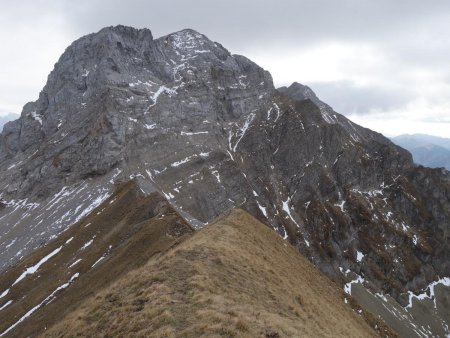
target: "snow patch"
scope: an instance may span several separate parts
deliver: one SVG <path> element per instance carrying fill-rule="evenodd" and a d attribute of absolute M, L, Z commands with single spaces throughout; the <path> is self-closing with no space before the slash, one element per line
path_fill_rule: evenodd
<path fill-rule="evenodd" d="M 105 258 L 105 256 L 101 256 L 91 267 L 92 269 L 94 267 L 99 263 Z"/>
<path fill-rule="evenodd" d="M 194 156 L 195 155 L 190 155 L 192 156 L 189 156 L 181 160 L 175 162 L 171 164 L 171 167 L 177 167 L 190 161 Z"/>
<path fill-rule="evenodd" d="M 295 223 L 298 228 L 300 227 L 298 223 L 295 220 L 291 214 L 290 207 L 289 209 L 290 198 L 287 198 L 286 201 L 282 201 L 282 208 L 293 222 Z"/>
<path fill-rule="evenodd" d="M 10 289 L 8 289 L 3 292 L 2 293 L 0 296 L 0 299 L 4 297 L 9 293 Z"/>
<path fill-rule="evenodd" d="M 162 192 L 163 196 L 164 195 L 167 200 L 173 199 L 175 197 L 172 193 L 168 193 L 168 194 L 163 191 Z"/>
<path fill-rule="evenodd" d="M 162 86 L 158 88 L 158 90 L 149 98 L 153 101 L 153 105 L 152 103 L 149 108 L 152 107 L 157 104 L 157 101 L 160 95 L 164 93 L 166 93 L 170 96 L 175 95 L 176 93 L 176 89 L 165 87 L 167 86 Z"/>
<path fill-rule="evenodd" d="M 229 145 L 230 149 L 234 152 L 236 152 L 237 147 L 240 142 L 241 141 L 252 122 L 256 115 L 253 113 L 251 113 L 246 119 L 243 126 L 237 131 L 235 137 L 238 137 L 238 139 L 232 148 L 231 144 L 231 140 L 233 135 L 230 132 L 229 139 Z"/>
<path fill-rule="evenodd" d="M 365 280 L 361 276 L 357 275 L 357 278 L 354 280 L 349 282 L 344 285 L 344 292 L 350 295 L 351 295 L 352 284 L 358 284 L 356 283 L 363 284 Z"/>
<path fill-rule="evenodd" d="M 11 247 L 16 241 L 16 239 L 13 239 L 9 244 L 5 246 L 6 249 L 10 249 L 8 248 Z"/>
<path fill-rule="evenodd" d="M 270 120 L 273 111 L 274 109 L 277 115 L 274 121 L 275 122 L 279 119 L 280 115 L 280 110 L 279 106 L 275 103 L 273 101 L 273 106 L 268 110 L 267 115 L 267 120 Z"/>
<path fill-rule="evenodd" d="M 144 124 L 144 127 L 149 130 L 151 130 L 155 128 L 156 127 L 156 123 L 152 124 L 148 125 L 150 124 Z"/>
<path fill-rule="evenodd" d="M 93 242 L 95 237 L 94 235 L 94 238 L 90 240 L 83 245 L 80 250 L 83 250 L 90 246 Z"/>
<path fill-rule="evenodd" d="M 43 258 L 36 264 L 35 265 L 28 268 L 20 275 L 12 285 L 13 286 L 22 280 L 28 275 L 33 274 L 39 269 L 39 267 L 49 260 L 51 258 L 60 252 L 62 248 L 62 246 L 59 247 L 47 255 Z"/>
<path fill-rule="evenodd" d="M 77 264 L 81 261 L 82 261 L 82 259 L 78 259 L 68 267 L 70 268 L 76 265 Z"/>
<path fill-rule="evenodd" d="M 364 257 L 364 254 L 362 252 L 358 251 L 357 250 L 357 254 L 356 258 L 357 262 L 361 262 Z"/>
<path fill-rule="evenodd" d="M 92 210 L 96 208 L 108 198 L 110 197 L 110 193 L 107 192 L 96 197 L 87 208 L 82 211 L 77 217 L 73 223 L 76 223 L 91 212 Z"/>
<path fill-rule="evenodd" d="M 445 277 L 440 279 L 429 284 L 423 293 L 416 295 L 412 292 L 408 290 L 409 300 L 408 305 L 404 308 L 411 308 L 413 299 L 422 300 L 427 298 L 431 300 L 433 300 L 435 309 L 437 305 L 436 306 L 435 290 L 434 290 L 437 285 L 443 285 L 449 287 L 450 287 L 450 277 Z"/>
<path fill-rule="evenodd" d="M 212 173 L 216 178 L 219 184 L 220 182 L 221 184 L 220 176 L 219 172 L 217 170 L 213 170 L 215 171 L 212 171 Z"/>
<path fill-rule="evenodd" d="M 258 201 L 256 201 L 257 204 L 259 208 L 266 218 L 268 217 L 267 211 L 266 210 L 267 208 L 260 205 Z"/>
<path fill-rule="evenodd" d="M 38 114 L 35 112 L 36 111 L 30 113 L 30 114 L 33 119 L 39 122 L 42 127 L 43 124 L 42 117 L 43 116 Z"/>
<path fill-rule="evenodd" d="M 207 131 L 191 132 L 187 132 L 181 131 L 181 135 L 185 135 L 189 136 L 193 135 L 206 134 L 210 133 Z"/>
<path fill-rule="evenodd" d="M 338 207 L 340 208 L 343 213 L 344 211 L 344 204 L 347 203 L 343 200 L 344 201 L 340 201 L 342 202 L 334 205 Z"/>
<path fill-rule="evenodd" d="M 29 317 L 37 310 L 43 306 L 44 306 L 50 303 L 55 299 L 56 293 L 66 288 L 72 284 L 75 279 L 79 277 L 79 273 L 75 273 L 70 279 L 69 281 L 56 288 L 53 292 L 40 303 L 34 307 L 26 313 L 17 321 L 6 330 L 0 334 L 0 338 L 12 330 L 19 324 Z"/>
<path fill-rule="evenodd" d="M 14 301 L 10 300 L 9 301 L 4 304 L 4 305 L 0 307 L 0 311 L 1 311 L 8 306 Z"/>

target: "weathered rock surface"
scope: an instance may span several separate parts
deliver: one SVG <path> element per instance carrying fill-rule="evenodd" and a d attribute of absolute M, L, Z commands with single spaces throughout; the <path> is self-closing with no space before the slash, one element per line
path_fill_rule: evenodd
<path fill-rule="evenodd" d="M 1 136 L 0 156 L 1 164 L 1 197 L 9 204 L 3 215 L 2 243 L 6 246 L 16 240 L 9 248 L 12 254 L 29 245 L 36 245 L 36 233 L 44 233 L 39 237 L 47 238 L 75 221 L 93 201 L 95 207 L 106 197 L 113 178 L 144 175 L 151 182 L 149 175 L 158 176 L 156 186 L 171 197 L 178 177 L 197 183 L 184 189 L 183 200 L 178 202 L 204 223 L 235 204 L 223 198 L 224 189 L 210 170 L 210 166 L 228 159 L 228 130 L 234 127 L 234 122 L 246 118 L 248 112 L 263 104 L 257 97 L 274 92 L 270 74 L 242 56 L 233 56 L 220 45 L 191 30 L 182 31 L 153 41 L 149 31 L 119 26 L 105 29 L 96 34 L 88 35 L 73 43 L 60 58 L 38 100 L 25 106 L 20 119 L 7 124 Z M 230 163 L 224 163 L 231 168 L 230 194 L 240 194 L 243 177 L 238 169 Z M 187 196 L 187 192 L 204 191 L 212 185 L 215 196 L 208 197 L 200 193 Z M 30 213 L 44 213 L 52 210 L 52 215 L 28 217 Z M 200 180 L 203 175 L 199 169 L 205 167 L 207 178 Z M 29 227 L 36 227 L 34 235 L 29 233 Z M 203 208 L 188 209 L 201 204 L 205 204 Z M 8 258 L 2 260 L 2 266 L 8 263 Z M 193 173 L 200 175 L 186 179 Z M 38 225 L 32 222 L 46 220 Z M 68 195 L 74 201 L 67 201 Z M 18 228 L 25 228 L 21 234 Z"/>
<path fill-rule="evenodd" d="M 309 88 L 295 83 L 288 88 L 274 89 L 270 74 L 243 56 L 232 55 L 219 44 L 192 30 L 185 30 L 154 40 L 150 31 L 118 26 L 104 29 L 75 41 L 59 59 L 37 101 L 25 105 L 20 119 L 6 124 L 0 138 L 0 192 L 4 207 L 0 211 L 0 270 L 64 229 L 98 205 L 111 194 L 114 180 L 135 177 L 144 189 L 160 191 L 193 226 L 200 227 L 228 209 L 238 206 L 245 209 L 273 228 L 331 277 L 342 284 L 356 278 L 365 279 L 368 288 L 389 294 L 405 306 L 412 292 L 421 292 L 432 282 L 450 276 L 448 237 L 450 225 L 450 175 L 448 171 L 414 166 L 409 153 L 379 134 L 354 124 L 317 98 Z"/>

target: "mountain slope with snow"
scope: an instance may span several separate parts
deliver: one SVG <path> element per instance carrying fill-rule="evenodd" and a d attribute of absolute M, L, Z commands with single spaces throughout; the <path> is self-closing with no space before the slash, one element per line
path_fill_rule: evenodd
<path fill-rule="evenodd" d="M 15 337 L 35 336 L 46 328 L 58 322 L 77 307 L 85 298 L 95 294 L 129 272 L 145 265 L 150 258 L 176 245 L 193 232 L 192 228 L 173 210 L 165 199 L 155 192 L 144 195 L 136 182 L 130 181 L 118 184 L 113 195 L 99 206 L 89 215 L 61 234 L 47 245 L 35 251 L 16 265 L 1 274 L 0 279 L 0 336 Z"/>
<path fill-rule="evenodd" d="M 242 208 L 273 228 L 326 274 L 342 286 L 353 281 L 363 281 L 365 287 L 377 293 L 388 294 L 403 307 L 407 306 L 412 293 L 423 294 L 430 284 L 450 275 L 448 238 L 450 222 L 450 174 L 446 171 L 415 166 L 409 153 L 381 135 L 353 123 L 319 100 L 310 89 L 297 83 L 279 90 L 274 89 L 270 74 L 245 57 L 229 53 L 223 46 L 192 30 L 184 30 L 154 40 L 150 30 L 118 26 L 106 28 L 75 41 L 59 59 L 37 101 L 25 105 L 20 119 L 7 124 L 0 136 L 0 268 L 4 270 L 84 217 L 112 195 L 115 181 L 135 179 L 145 192 L 156 191 L 166 198 L 175 210 L 195 228 L 201 228 L 228 209 Z M 439 312 L 440 320 L 448 324 L 448 319 Z"/>
<path fill-rule="evenodd" d="M 242 210 L 233 210 L 162 254 L 151 257 L 145 265 L 123 276 L 106 288 L 83 300 L 78 307 L 53 326 L 49 326 L 42 336 L 52 337 L 83 336 L 127 336 L 131 335 L 151 337 L 224 337 L 376 337 L 376 332 L 363 319 L 344 302 L 344 293 L 274 232 Z M 389 335 L 385 328 L 379 328 L 378 332 Z M 62 293 L 61 302 L 67 296 Z"/>

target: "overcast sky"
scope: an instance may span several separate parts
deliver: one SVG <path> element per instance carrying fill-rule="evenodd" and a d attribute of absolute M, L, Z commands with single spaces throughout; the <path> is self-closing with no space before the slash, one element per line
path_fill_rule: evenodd
<path fill-rule="evenodd" d="M 2 46 L 0 56 L 0 116 L 10 112 L 19 113 L 26 102 L 36 100 L 54 64 L 67 46 L 80 36 L 97 31 L 105 26 L 121 24 L 151 29 L 155 38 L 185 28 L 193 28 L 222 44 L 233 53 L 245 55 L 272 73 L 276 86 L 287 85 L 294 81 L 309 85 L 321 99 L 328 103 L 336 110 L 360 124 L 390 136 L 405 133 L 426 133 L 450 138 L 450 0 L 421 1 L 409 0 L 283 0 L 272 1 L 256 0 L 199 1 L 175 0 L 168 1 L 120 0 L 30 0 L 14 1 L 0 0 L 0 37 Z"/>

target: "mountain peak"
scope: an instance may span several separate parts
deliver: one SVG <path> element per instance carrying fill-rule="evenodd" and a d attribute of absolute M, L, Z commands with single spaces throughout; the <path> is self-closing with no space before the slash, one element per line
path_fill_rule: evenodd
<path fill-rule="evenodd" d="M 148 131 L 158 124 L 165 130 L 203 128 L 202 123 L 207 120 L 217 120 L 219 124 L 246 115 L 260 103 L 256 101 L 247 106 L 229 105 L 234 100 L 232 92 L 255 97 L 274 91 L 271 75 L 245 57 L 231 55 L 225 48 L 192 29 L 185 29 L 154 40 L 149 30 L 123 26 L 105 27 L 97 33 L 87 35 L 72 43 L 59 59 L 37 101 L 25 105 L 20 119 L 8 125 L 3 132 L 0 147 L 0 159 L 10 158 L 19 152 L 32 154 L 38 151 L 42 144 L 49 144 L 56 157 L 62 147 L 74 148 L 82 140 L 103 148 L 98 154 L 105 160 L 92 160 L 92 153 L 80 156 L 85 159 L 76 163 L 91 168 L 82 170 L 82 176 L 105 173 L 121 159 L 106 159 L 110 155 L 117 156 L 121 146 L 127 143 L 127 139 Z M 187 102 L 202 96 L 207 97 L 220 97 L 228 103 L 221 109 L 211 107 L 200 113 L 195 113 L 186 124 L 186 114 L 199 104 Z M 152 111 L 158 110 L 157 104 L 163 103 L 172 114 L 166 116 L 153 115 Z M 167 100 L 175 96 L 182 100 L 184 108 L 172 106 L 174 101 Z M 64 169 L 74 174 L 74 165 L 67 164 Z M 19 188 L 24 193 L 33 186 L 30 180 L 30 184 Z M 133 122 L 129 127 L 122 121 Z M 99 135 L 104 136 L 107 141 L 100 140 Z M 58 169 L 51 165 L 52 172 Z M 144 122 L 137 125 L 134 121 Z M 112 152 L 106 148 L 115 148 Z"/>
<path fill-rule="evenodd" d="M 178 35 L 187 36 L 190 38 L 195 38 L 199 39 L 206 38 L 207 40 L 206 36 L 195 30 L 191 28 L 185 28 L 178 31 L 171 33 L 165 36 L 169 36 Z M 164 35 L 163 37 L 160 38 L 164 38 Z"/>
<path fill-rule="evenodd" d="M 101 58 L 116 54 L 117 50 L 143 48 L 147 47 L 149 43 L 153 42 L 153 37 L 151 32 L 148 28 L 138 29 L 128 26 L 118 25 L 103 28 L 97 32 L 86 35 L 73 42 L 66 50 L 61 57 L 58 63 L 62 63 L 68 60 L 72 60 L 79 63 L 90 59 L 94 59 L 91 61 L 97 61 Z"/>
<path fill-rule="evenodd" d="M 278 88 L 278 90 L 293 98 L 297 100 L 302 100 L 309 99 L 315 103 L 321 102 L 311 88 L 305 85 L 301 84 L 297 82 L 293 82 L 289 87 L 284 87 Z"/>
<path fill-rule="evenodd" d="M 130 36 L 151 36 L 151 32 L 150 29 L 146 28 L 142 28 L 140 29 L 129 26 L 121 25 L 118 25 L 114 26 L 110 26 L 102 28 L 101 30 L 96 33 L 92 33 L 95 35 L 96 34 L 117 34 L 125 36 L 127 35 Z"/>

